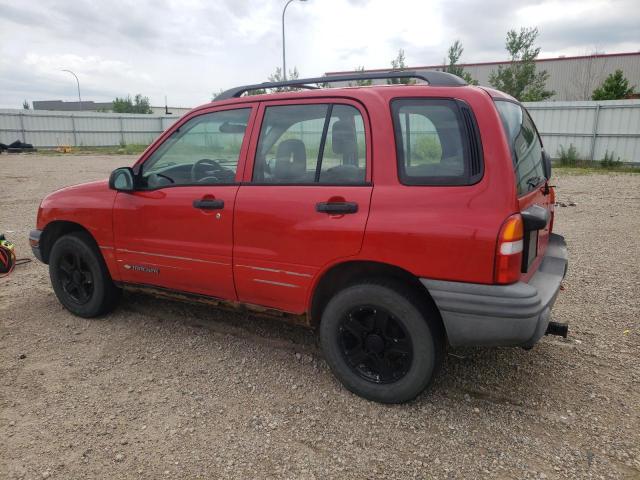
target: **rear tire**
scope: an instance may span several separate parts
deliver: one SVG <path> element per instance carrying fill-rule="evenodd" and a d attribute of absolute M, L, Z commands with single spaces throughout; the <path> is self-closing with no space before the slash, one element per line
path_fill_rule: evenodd
<path fill-rule="evenodd" d="M 442 359 L 444 340 L 439 327 L 437 312 L 409 289 L 398 283 L 381 281 L 354 285 L 339 292 L 328 303 L 323 313 L 320 326 L 320 340 L 322 348 L 331 370 L 347 389 L 358 395 L 370 400 L 383 403 L 402 403 L 412 400 L 428 386 Z"/>
<path fill-rule="evenodd" d="M 65 308 L 75 315 L 86 318 L 94 317 L 107 313 L 115 307 L 120 296 L 120 290 L 113 283 L 103 258 L 90 235 L 84 232 L 76 232 L 60 237 L 53 245 L 49 258 L 49 272 L 52 286 L 59 301 Z"/>

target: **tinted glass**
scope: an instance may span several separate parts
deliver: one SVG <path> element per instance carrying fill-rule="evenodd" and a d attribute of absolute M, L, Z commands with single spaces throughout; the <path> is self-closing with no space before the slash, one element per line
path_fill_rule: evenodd
<path fill-rule="evenodd" d="M 399 175 L 403 183 L 417 185 L 463 184 L 467 182 L 468 150 L 464 124 L 457 105 L 454 101 L 435 99 L 404 99 L 393 101 L 393 111 L 399 171 Z"/>
<path fill-rule="evenodd" d="M 528 192 L 544 181 L 544 168 L 541 143 L 534 125 L 528 114 L 520 105 L 505 101 L 495 101 L 496 105 L 502 121 L 511 149 L 518 194 L 520 195 Z"/>
<path fill-rule="evenodd" d="M 240 153 L 251 109 L 244 109 L 223 111 L 201 115 L 190 120 L 173 133 L 152 155 L 143 165 L 142 176 L 142 183 L 151 189 L 171 185 L 202 184 L 221 184 L 234 182 Z"/>
<path fill-rule="evenodd" d="M 252 181 L 256 183 L 297 184 L 351 184 L 364 182 L 365 177 L 366 151 L 364 129 L 364 122 L 358 110 L 348 105 L 311 104 L 300 105 L 275 106 L 266 108 L 262 124 Z"/>

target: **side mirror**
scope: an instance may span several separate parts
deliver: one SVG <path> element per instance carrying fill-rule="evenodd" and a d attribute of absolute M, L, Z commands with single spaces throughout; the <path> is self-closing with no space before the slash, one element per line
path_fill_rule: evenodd
<path fill-rule="evenodd" d="M 109 188 L 114 190 L 126 192 L 130 192 L 134 190 L 134 175 L 133 170 L 129 167 L 122 167 L 114 170 L 111 174 L 109 180 Z"/>
<path fill-rule="evenodd" d="M 546 179 L 549 180 L 551 179 L 552 171 L 551 158 L 549 154 L 545 151 L 543 149 L 542 157 L 543 155 L 543 162 L 544 174 Z"/>

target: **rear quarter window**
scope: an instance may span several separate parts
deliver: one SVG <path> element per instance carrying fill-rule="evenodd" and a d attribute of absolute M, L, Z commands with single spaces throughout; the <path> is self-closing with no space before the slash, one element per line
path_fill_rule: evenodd
<path fill-rule="evenodd" d="M 398 173 L 401 183 L 408 185 L 468 185 L 478 181 L 482 174 L 482 164 L 480 138 L 471 109 L 463 102 L 450 99 L 408 98 L 394 100 L 391 104 L 394 126 L 398 164 Z"/>
<path fill-rule="evenodd" d="M 526 110 L 518 104 L 508 101 L 496 100 L 495 103 L 499 113 L 508 141 L 512 156 L 518 196 L 525 194 L 544 182 L 543 148 L 534 124 Z"/>

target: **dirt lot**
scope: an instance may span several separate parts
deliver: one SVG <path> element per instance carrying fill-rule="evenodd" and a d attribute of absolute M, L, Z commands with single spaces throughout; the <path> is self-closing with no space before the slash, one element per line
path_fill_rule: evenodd
<path fill-rule="evenodd" d="M 116 312 L 101 320 L 85 320 L 71 316 L 57 302 L 50 287 L 46 266 L 35 261 L 19 267 L 10 278 L 0 279 L 0 478 L 514 478 L 640 478 L 640 174 L 558 174 L 559 201 L 576 205 L 558 208 L 556 230 L 566 236 L 570 252 L 570 270 L 554 312 L 555 320 L 571 323 L 569 340 L 546 337 L 533 349 L 467 349 L 450 351 L 432 390 L 406 406 L 387 406 L 371 403 L 346 392 L 329 373 L 312 332 L 270 321 L 129 294 Z M 106 177 L 112 168 L 132 163 L 134 156 L 1 156 L 0 161 L 0 230 L 16 241 L 19 256 L 32 257 L 25 238 L 34 224 L 38 203 L 45 194 L 64 185 Z"/>

